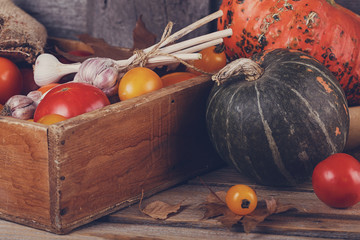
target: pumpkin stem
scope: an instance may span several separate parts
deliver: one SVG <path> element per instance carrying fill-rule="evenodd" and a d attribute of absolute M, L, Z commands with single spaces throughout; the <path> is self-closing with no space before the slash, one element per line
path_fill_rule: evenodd
<path fill-rule="evenodd" d="M 335 0 L 326 0 L 329 4 L 333 5 L 337 4 L 335 2 Z"/>
<path fill-rule="evenodd" d="M 253 81 L 258 79 L 263 74 L 264 70 L 264 69 L 260 67 L 257 63 L 250 59 L 246 58 L 240 58 L 229 63 L 217 73 L 216 74 L 212 76 L 212 80 L 216 82 L 217 82 L 218 86 L 231 77 L 238 76 L 244 76 L 246 81 Z"/>

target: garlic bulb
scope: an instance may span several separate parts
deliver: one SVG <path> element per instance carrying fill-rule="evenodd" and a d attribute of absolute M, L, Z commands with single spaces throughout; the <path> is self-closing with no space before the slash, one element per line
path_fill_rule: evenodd
<path fill-rule="evenodd" d="M 31 98 L 34 102 L 35 106 L 37 107 L 37 106 L 40 102 L 44 96 L 45 94 L 43 96 L 42 92 L 35 90 L 36 91 L 32 91 L 27 94 L 27 97 Z"/>
<path fill-rule="evenodd" d="M 34 113 L 36 109 L 36 105 L 34 101 L 30 98 L 26 96 L 22 95 L 14 95 L 6 102 L 1 113 L 2 116 L 12 116 L 12 117 L 25 120 L 33 118 Z"/>
<path fill-rule="evenodd" d="M 77 73 L 74 78 L 73 82 L 81 82 L 90 84 L 102 90 L 107 96 L 111 96 L 116 94 L 117 90 L 117 85 L 119 81 L 119 72 L 116 63 L 112 59 L 106 58 L 89 58 L 82 63 Z"/>
<path fill-rule="evenodd" d="M 45 53 L 38 56 L 35 63 L 34 68 L 34 77 L 35 83 L 39 86 L 43 86 L 52 83 L 57 82 L 64 76 L 68 74 L 77 72 L 81 64 L 82 63 L 67 64 L 63 64 L 54 56 L 50 54 Z"/>

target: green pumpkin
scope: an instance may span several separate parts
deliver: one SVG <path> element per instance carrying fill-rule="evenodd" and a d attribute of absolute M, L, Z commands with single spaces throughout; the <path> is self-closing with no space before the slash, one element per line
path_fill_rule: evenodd
<path fill-rule="evenodd" d="M 220 84 L 215 84 L 209 96 L 207 105 L 206 120 L 209 136 L 220 157 L 236 168 L 239 172 L 252 178 L 261 184 L 272 186 L 293 186 L 310 179 L 314 166 L 331 154 L 343 151 L 347 139 L 349 128 L 349 115 L 347 101 L 343 91 L 337 80 L 328 69 L 312 57 L 302 52 L 285 49 L 270 50 L 253 56 L 245 65 L 235 67 L 236 71 L 248 70 L 252 71 L 227 78 Z M 254 79 L 250 81 L 244 80 L 249 77 Z"/>

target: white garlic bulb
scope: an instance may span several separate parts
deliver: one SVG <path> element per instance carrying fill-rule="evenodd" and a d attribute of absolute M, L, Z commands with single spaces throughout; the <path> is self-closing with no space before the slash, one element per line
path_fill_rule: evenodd
<path fill-rule="evenodd" d="M 57 82 L 64 76 L 68 74 L 77 72 L 81 64 L 80 63 L 68 64 L 63 64 L 54 56 L 50 54 L 45 53 L 38 56 L 35 63 L 34 68 L 34 77 L 35 83 L 39 86 L 43 86 L 52 83 Z"/>
<path fill-rule="evenodd" d="M 6 102 L 1 113 L 2 116 L 9 116 L 20 119 L 24 120 L 31 119 L 33 116 L 36 109 L 36 105 L 34 101 L 29 97 L 22 95 L 14 95 Z"/>
<path fill-rule="evenodd" d="M 32 91 L 27 94 L 27 97 L 31 98 L 34 102 L 35 106 L 37 107 L 37 106 L 40 102 L 42 100 L 43 96 L 42 92 L 35 90 L 36 91 Z"/>
<path fill-rule="evenodd" d="M 84 61 L 81 65 L 77 73 L 74 78 L 73 82 L 81 82 L 90 84 L 100 89 L 108 96 L 113 96 L 117 91 L 117 85 L 119 81 L 119 72 L 116 63 L 112 59 L 106 58 L 89 58 Z"/>

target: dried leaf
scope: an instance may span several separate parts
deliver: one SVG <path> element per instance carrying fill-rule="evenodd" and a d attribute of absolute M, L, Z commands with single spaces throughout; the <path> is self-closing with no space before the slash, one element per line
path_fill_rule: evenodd
<path fill-rule="evenodd" d="M 225 202 L 226 192 L 224 191 L 220 191 L 218 192 L 210 192 L 212 193 L 207 196 L 207 202 L 210 203 L 223 204 L 224 206 Z"/>
<path fill-rule="evenodd" d="M 292 209 L 298 209 L 295 205 L 289 204 L 282 204 L 273 198 L 269 199 L 265 199 L 265 201 L 259 201 L 258 205 L 254 212 L 244 217 L 241 221 L 244 227 L 244 231 L 247 233 L 251 232 L 257 225 L 265 220 L 269 215 L 285 212 Z"/>
<path fill-rule="evenodd" d="M 154 201 L 146 206 L 145 208 L 141 210 L 142 212 L 151 217 L 156 219 L 160 219 L 162 220 L 167 219 L 169 214 L 176 213 L 180 210 L 181 207 L 181 203 L 175 205 L 171 205 L 161 201 Z"/>
<path fill-rule="evenodd" d="M 222 191 L 217 192 L 213 192 L 211 189 L 211 193 L 207 196 L 207 198 L 206 202 L 202 204 L 202 206 L 205 210 L 204 214 L 203 219 L 208 219 L 215 218 L 219 221 L 225 226 L 229 228 L 238 223 L 238 221 L 243 217 L 230 211 L 225 202 L 225 200 L 226 192 Z"/>
<path fill-rule="evenodd" d="M 95 57 L 95 55 L 87 56 L 76 56 L 74 55 L 61 50 L 61 49 L 56 46 L 55 45 L 55 49 L 56 53 L 73 62 L 82 62 L 89 58 L 94 57 Z"/>
<path fill-rule="evenodd" d="M 224 215 L 225 212 L 227 208 L 227 206 L 223 204 L 212 203 L 206 202 L 202 204 L 202 208 L 205 209 L 205 213 L 204 214 L 203 219 L 209 219 Z"/>
<path fill-rule="evenodd" d="M 264 201 L 259 201 L 257 207 L 251 214 L 244 216 L 244 217 L 241 221 L 242 224 L 245 232 L 248 233 L 252 231 L 258 224 L 264 221 L 267 217 L 271 215 L 266 205 L 266 202 Z"/>
<path fill-rule="evenodd" d="M 267 209 L 270 214 L 276 213 L 277 207 L 278 207 L 277 204 L 276 200 L 273 198 L 272 198 L 269 200 L 265 199 Z"/>
<path fill-rule="evenodd" d="M 243 217 L 244 216 L 238 215 L 236 214 L 231 211 L 227 208 L 224 213 L 224 215 L 219 217 L 218 220 L 219 221 L 223 224 L 222 225 L 230 229 L 231 228 L 239 222 Z"/>
<path fill-rule="evenodd" d="M 259 201 L 256 209 L 250 214 L 245 216 L 241 216 L 234 213 L 230 211 L 225 202 L 226 192 L 221 191 L 216 193 L 211 190 L 211 193 L 207 197 L 207 201 L 201 205 L 205 210 L 204 214 L 203 219 L 209 219 L 214 218 L 220 222 L 224 227 L 231 228 L 240 222 L 242 224 L 245 232 L 248 233 L 252 231 L 257 225 L 265 220 L 269 215 L 285 212 L 291 209 L 298 209 L 295 205 L 289 204 L 281 204 L 276 200 L 272 198 Z"/>
<path fill-rule="evenodd" d="M 133 41 L 134 41 L 132 50 L 133 49 L 144 49 L 155 44 L 156 42 L 156 35 L 150 32 L 146 27 L 143 21 L 142 20 L 142 16 L 141 14 L 138 20 L 133 31 Z"/>
<path fill-rule="evenodd" d="M 91 36 L 87 34 L 82 34 L 78 36 L 79 40 L 90 46 L 94 51 L 94 56 L 97 57 L 103 57 L 110 58 L 116 60 L 120 60 L 129 58 L 133 54 L 131 50 L 127 48 L 118 47 L 112 46 L 105 42 L 105 40 L 100 38 L 96 38 Z"/>

